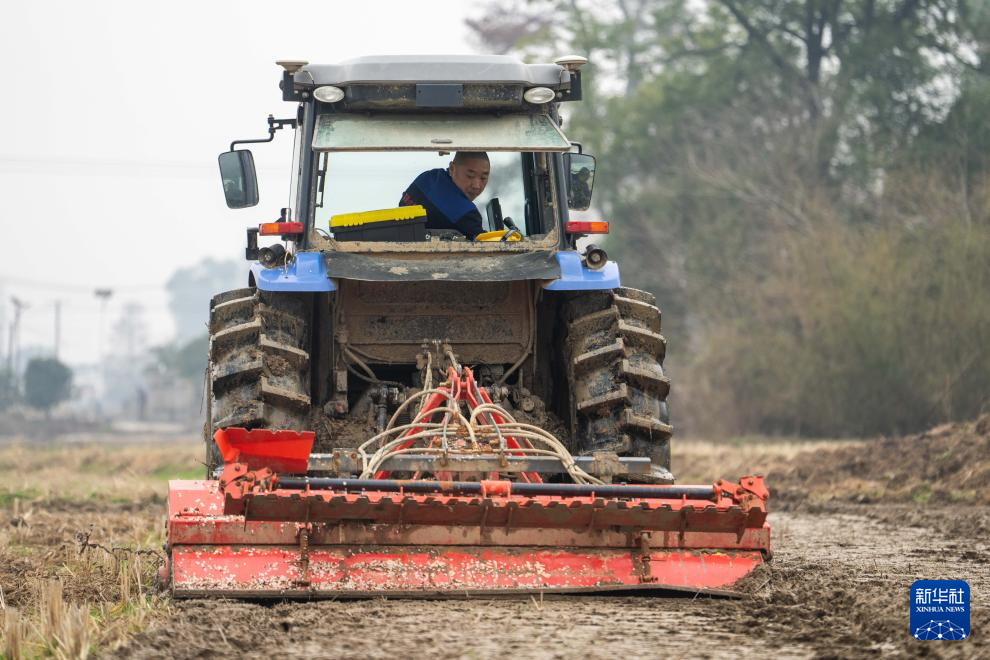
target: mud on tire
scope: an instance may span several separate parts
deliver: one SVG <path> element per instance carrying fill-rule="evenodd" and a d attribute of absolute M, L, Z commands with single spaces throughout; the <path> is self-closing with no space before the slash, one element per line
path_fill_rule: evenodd
<path fill-rule="evenodd" d="M 572 394 L 571 423 L 578 450 L 582 452 L 601 450 L 614 451 L 620 455 L 651 457 L 654 464 L 653 482 L 671 482 L 669 441 L 673 429 L 668 422 L 666 399 L 670 387 L 662 367 L 667 342 L 661 334 L 661 316 L 653 295 L 636 289 L 618 288 L 610 291 L 599 291 L 576 294 L 565 305 L 567 371 Z"/>
<path fill-rule="evenodd" d="M 212 436 L 214 431 L 220 427 L 269 428 L 303 430 L 310 410 L 310 352 L 311 302 L 305 294 L 273 293 L 247 288 L 225 292 L 212 298 L 210 308 L 210 341 L 208 371 L 208 412 L 205 430 L 207 475 L 223 462 Z"/>

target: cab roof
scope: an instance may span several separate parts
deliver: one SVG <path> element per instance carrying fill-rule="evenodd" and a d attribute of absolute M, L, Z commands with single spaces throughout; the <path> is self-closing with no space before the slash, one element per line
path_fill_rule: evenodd
<path fill-rule="evenodd" d="M 570 85 L 569 71 L 557 64 L 527 64 L 511 56 L 501 55 L 391 55 L 387 56 L 368 56 L 349 59 L 337 64 L 307 64 L 294 73 L 294 83 L 305 86 L 400 83 L 495 83 L 528 86 L 543 86 L 558 90 Z"/>

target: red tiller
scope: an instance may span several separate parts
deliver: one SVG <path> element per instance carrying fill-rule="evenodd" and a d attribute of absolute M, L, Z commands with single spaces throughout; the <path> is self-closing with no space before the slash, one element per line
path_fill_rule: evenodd
<path fill-rule="evenodd" d="M 449 369 L 447 381 L 428 394 L 413 422 L 385 446 L 392 456 L 432 451 L 441 465 L 454 465 L 457 452 L 484 467 L 477 480 L 454 481 L 449 467 L 433 468 L 433 479 L 394 479 L 358 449 L 366 478 L 309 476 L 313 432 L 223 429 L 215 435 L 226 464 L 217 481 L 170 481 L 167 530 L 168 562 L 162 572 L 177 597 L 213 595 L 258 598 L 368 596 L 429 596 L 664 589 L 723 592 L 770 557 L 770 529 L 766 521 L 768 492 L 760 476 L 748 476 L 735 483 L 720 481 L 708 486 L 609 484 L 573 467 L 575 461 L 563 448 L 560 457 L 576 483 L 545 483 L 537 472 L 518 472 L 518 482 L 501 477 L 509 459 L 554 452 L 533 447 L 523 426 L 510 421 L 475 382 L 470 368 Z M 471 421 L 458 414 L 462 404 L 473 413 Z M 443 424 L 429 421 L 440 414 Z"/>
<path fill-rule="evenodd" d="M 486 593 L 595 591 L 670 588 L 701 591 L 727 589 L 770 556 L 770 537 L 762 478 L 748 477 L 733 485 L 720 482 L 714 499 L 616 498 L 489 494 L 482 496 L 426 495 L 373 491 L 351 493 L 338 490 L 281 490 L 270 476 L 242 481 L 223 492 L 218 481 L 174 481 L 170 483 L 168 533 L 173 591 L 177 597 L 221 593 L 232 596 L 287 597 Z"/>

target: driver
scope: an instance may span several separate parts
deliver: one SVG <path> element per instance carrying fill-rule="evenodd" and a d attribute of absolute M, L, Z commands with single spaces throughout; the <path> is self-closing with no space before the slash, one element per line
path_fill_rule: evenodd
<path fill-rule="evenodd" d="M 427 211 L 427 228 L 457 230 L 471 240 L 484 231 L 480 213 L 473 202 L 485 189 L 490 175 L 490 162 L 486 152 L 472 152 L 458 151 L 446 169 L 436 168 L 422 173 L 410 184 L 401 197 L 399 206 L 422 205 Z"/>

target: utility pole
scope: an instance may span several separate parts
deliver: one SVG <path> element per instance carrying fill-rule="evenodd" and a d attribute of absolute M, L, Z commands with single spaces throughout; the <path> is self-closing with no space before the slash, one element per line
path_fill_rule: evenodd
<path fill-rule="evenodd" d="M 7 345 L 6 337 L 3 335 L 7 330 L 7 317 L 5 300 L 6 301 L 5 289 L 4 284 L 0 281 L 0 348 Z M 4 359 L 6 362 L 6 357 Z"/>
<path fill-rule="evenodd" d="M 94 290 L 94 294 L 100 302 L 98 337 L 98 367 L 100 376 L 101 386 L 100 400 L 105 400 L 108 388 L 108 381 L 107 366 L 104 359 L 104 344 L 105 324 L 106 308 L 109 300 L 113 294 L 113 290 L 109 288 L 98 288 Z"/>
<path fill-rule="evenodd" d="M 54 307 L 55 312 L 54 315 L 54 356 L 56 360 L 59 359 L 61 331 L 61 308 L 62 302 L 59 300 L 55 300 Z"/>
<path fill-rule="evenodd" d="M 8 348 L 8 370 L 14 375 L 17 364 L 17 354 L 19 351 L 19 328 L 22 311 L 27 308 L 29 304 L 15 296 L 11 296 L 11 301 L 14 307 L 14 316 L 8 338 L 9 343 Z"/>
<path fill-rule="evenodd" d="M 99 299 L 100 303 L 98 338 L 98 359 L 102 364 L 104 355 L 104 342 L 105 318 L 107 303 L 113 294 L 113 290 L 109 288 L 99 288 L 94 290 L 94 295 Z"/>
<path fill-rule="evenodd" d="M 15 330 L 17 322 L 17 311 L 18 313 L 20 308 L 15 306 L 15 320 L 11 320 L 11 325 L 8 333 L 7 362 L 7 371 L 13 376 L 14 356 Z"/>

